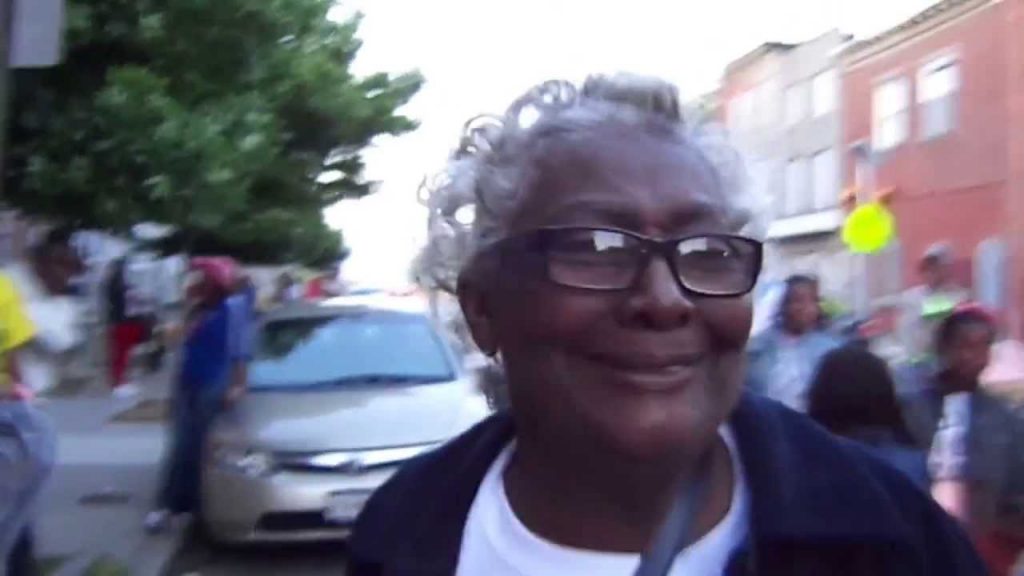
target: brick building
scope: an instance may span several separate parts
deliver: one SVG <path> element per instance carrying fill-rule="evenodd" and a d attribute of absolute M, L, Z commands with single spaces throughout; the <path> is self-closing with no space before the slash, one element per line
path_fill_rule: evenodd
<path fill-rule="evenodd" d="M 764 199 L 770 221 L 768 225 L 765 276 L 766 280 L 778 280 L 792 273 L 809 273 L 818 275 L 827 294 L 848 300 L 851 294 L 849 258 L 836 233 L 842 224 L 842 214 L 838 207 L 841 187 L 841 106 L 836 55 L 850 38 L 836 30 L 799 44 L 767 43 L 733 62 L 727 67 L 720 92 L 721 109 L 734 141 L 746 157 L 755 191 Z"/>
<path fill-rule="evenodd" d="M 899 244 L 867 265 L 869 290 L 875 298 L 916 283 L 918 257 L 934 242 L 947 242 L 953 247 L 962 281 L 971 285 L 981 297 L 1005 310 L 1012 334 L 1021 335 L 1021 306 L 1024 295 L 1024 41 L 1024 0 L 944 0 L 893 29 L 849 47 L 842 53 L 842 135 L 845 158 L 843 172 L 846 185 L 853 185 L 870 173 L 867 186 L 893 189 L 892 205 L 899 232 Z"/>

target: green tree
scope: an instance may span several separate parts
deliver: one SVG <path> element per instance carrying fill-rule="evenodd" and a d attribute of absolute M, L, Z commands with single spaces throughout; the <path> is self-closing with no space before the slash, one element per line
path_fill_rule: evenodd
<path fill-rule="evenodd" d="M 340 256 L 341 236 L 326 229 L 320 210 L 340 199 L 366 195 L 372 187 L 363 177 L 362 151 L 376 136 L 413 130 L 414 122 L 396 112 L 423 84 L 419 74 L 354 76 L 349 67 L 360 47 L 357 16 L 339 23 L 327 19 L 334 0 L 68 0 L 65 61 L 55 69 L 16 72 L 11 132 L 11 157 L 5 177 L 8 202 L 29 213 L 80 225 L 120 231 L 144 219 L 176 225 L 192 246 L 271 261 L 299 260 L 313 264 Z"/>

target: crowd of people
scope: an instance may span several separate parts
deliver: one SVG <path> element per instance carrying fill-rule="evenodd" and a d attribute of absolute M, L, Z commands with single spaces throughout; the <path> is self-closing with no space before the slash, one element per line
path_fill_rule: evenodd
<path fill-rule="evenodd" d="M 859 442 L 933 495 L 936 501 L 964 526 L 994 574 L 1008 574 L 1024 548 L 1024 422 L 1006 401 L 995 398 L 981 386 L 981 376 L 990 361 L 990 351 L 999 332 L 996 318 L 948 280 L 948 253 L 930 249 L 920 263 L 925 284 L 908 291 L 902 312 L 907 346 L 913 353 L 901 376 L 913 380 L 897 385 L 888 365 L 858 342 L 846 342 L 831 330 L 813 279 L 799 275 L 789 279 L 779 309 L 777 325 L 749 343 L 748 385 L 752 390 L 806 414 L 833 433 Z"/>
<path fill-rule="evenodd" d="M 191 513 L 198 508 L 199 459 L 205 436 L 216 415 L 244 395 L 248 363 L 253 351 L 253 326 L 261 310 L 298 301 L 317 301 L 341 293 L 337 267 L 328 267 L 307 284 L 306 289 L 295 294 L 297 283 L 284 272 L 273 297 L 260 303 L 254 283 L 231 258 L 197 257 L 191 260 L 184 290 L 184 312 L 173 316 L 162 315 L 133 285 L 126 274 L 133 254 L 129 253 L 109 263 L 101 293 L 108 332 L 108 380 L 115 399 L 131 398 L 140 394 L 140 386 L 132 381 L 133 364 L 139 364 L 138 347 L 145 342 L 155 343 L 154 349 L 177 360 L 173 368 L 171 441 L 155 510 L 146 517 L 146 528 L 159 531 L 174 514 Z M 56 436 L 52 423 L 33 401 L 36 395 L 52 390 L 58 383 L 68 354 L 84 342 L 79 295 L 74 294 L 74 280 L 84 268 L 71 242 L 72 230 L 56 227 L 36 244 L 27 260 L 6 267 L 0 275 L 0 574 L 15 576 L 35 574 L 32 546 L 32 517 L 40 494 L 55 464 Z"/>

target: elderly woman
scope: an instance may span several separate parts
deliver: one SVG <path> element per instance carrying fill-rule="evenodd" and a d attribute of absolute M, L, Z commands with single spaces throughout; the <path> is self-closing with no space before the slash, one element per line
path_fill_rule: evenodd
<path fill-rule="evenodd" d="M 776 404 L 743 393 L 745 346 L 751 323 L 750 293 L 761 267 L 761 243 L 750 236 L 752 206 L 744 203 L 734 154 L 707 129 L 682 121 L 675 88 L 663 82 L 629 77 L 590 78 L 580 89 L 562 82 L 547 83 L 526 94 L 502 119 L 473 126 L 454 158 L 448 183 L 437 189 L 430 205 L 443 213 L 434 241 L 461 252 L 457 294 L 476 343 L 505 368 L 511 408 L 494 416 L 441 449 L 408 464 L 374 495 L 357 523 L 350 543 L 351 575 L 561 576 L 762 574 L 953 575 L 985 573 L 966 538 L 933 502 L 898 472 Z M 473 206 L 472 226 L 464 226 L 464 206 Z"/>

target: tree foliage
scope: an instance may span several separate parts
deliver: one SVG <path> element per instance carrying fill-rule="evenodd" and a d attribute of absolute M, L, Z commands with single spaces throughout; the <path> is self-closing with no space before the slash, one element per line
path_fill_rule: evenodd
<path fill-rule="evenodd" d="M 402 133 L 415 127 L 413 122 L 395 111 L 415 94 L 422 82 L 419 74 L 354 76 L 349 67 L 359 48 L 358 16 L 341 23 L 327 19 L 333 0 L 68 0 L 65 61 L 54 69 L 16 72 L 11 137 L 12 157 L 6 175 L 7 201 L 29 213 L 94 227 L 121 231 L 141 220 L 176 224 L 192 244 L 268 260 L 322 261 L 339 256 L 340 236 L 326 229 L 321 210 L 340 199 L 369 194 L 372 185 L 364 180 L 361 152 L 377 135 Z"/>

